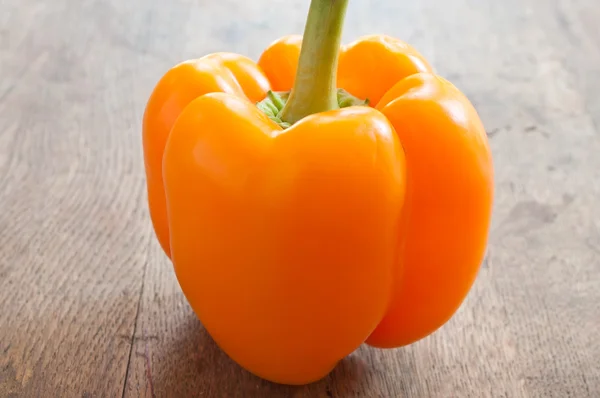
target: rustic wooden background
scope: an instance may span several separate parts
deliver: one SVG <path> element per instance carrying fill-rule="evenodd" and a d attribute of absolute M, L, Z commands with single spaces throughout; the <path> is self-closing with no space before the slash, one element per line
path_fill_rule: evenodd
<path fill-rule="evenodd" d="M 214 346 L 183 298 L 171 268 L 153 236 L 146 205 L 140 130 L 145 101 L 162 73 L 184 59 L 224 49 L 256 57 L 268 43 L 283 34 L 301 33 L 308 0 L 0 0 L 0 396 L 39 397 L 145 396 L 168 397 L 600 397 L 600 5 L 597 0 L 351 0 L 345 40 L 380 31 L 409 41 L 431 60 L 438 70 L 468 94 L 488 128 L 495 157 L 497 192 L 489 252 L 473 291 L 458 314 L 438 333 L 408 348 L 391 351 L 362 349 L 347 359 L 323 382 L 295 389 L 266 383 L 241 370 Z"/>

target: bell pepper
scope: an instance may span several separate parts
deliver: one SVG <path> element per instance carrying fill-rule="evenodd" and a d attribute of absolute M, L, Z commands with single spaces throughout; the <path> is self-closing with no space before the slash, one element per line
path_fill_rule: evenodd
<path fill-rule="evenodd" d="M 403 347 L 426 337 L 446 323 L 458 309 L 474 283 L 487 243 L 493 200 L 493 164 L 485 130 L 473 105 L 456 87 L 436 73 L 420 53 L 405 42 L 383 35 L 369 35 L 342 47 L 341 33 L 348 0 L 312 0 L 303 36 L 287 36 L 273 42 L 256 62 L 242 55 L 219 52 L 176 65 L 162 77 L 149 98 L 143 121 L 143 143 L 150 215 L 157 238 L 169 258 L 186 299 L 218 346 L 243 368 L 267 380 L 287 384 L 306 384 L 323 378 L 344 358 L 364 343 L 379 348 Z"/>

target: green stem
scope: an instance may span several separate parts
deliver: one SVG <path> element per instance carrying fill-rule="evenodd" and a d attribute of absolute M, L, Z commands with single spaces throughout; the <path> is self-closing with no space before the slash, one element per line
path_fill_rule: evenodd
<path fill-rule="evenodd" d="M 292 124 L 309 115 L 339 108 L 336 83 L 339 52 L 344 21 L 348 0 L 312 0 L 310 6 L 303 37 L 298 67 L 294 86 L 280 116 L 283 121 Z"/>

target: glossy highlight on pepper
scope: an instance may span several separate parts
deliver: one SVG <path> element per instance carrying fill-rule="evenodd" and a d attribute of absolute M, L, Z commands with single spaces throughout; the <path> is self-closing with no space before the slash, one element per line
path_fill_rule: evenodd
<path fill-rule="evenodd" d="M 255 62 L 242 55 L 222 52 L 177 64 L 161 78 L 148 101 L 143 122 L 143 143 L 150 215 L 158 240 L 171 261 L 183 293 L 212 338 L 233 360 L 254 374 L 274 382 L 300 385 L 324 378 L 338 362 L 364 343 L 381 348 L 402 347 L 426 337 L 446 323 L 461 305 L 474 282 L 486 248 L 493 198 L 493 164 L 485 130 L 473 105 L 454 85 L 436 74 L 423 56 L 406 42 L 384 35 L 368 35 L 344 46 L 339 42 L 347 0 L 312 0 L 304 36 L 292 35 L 275 40 Z"/>

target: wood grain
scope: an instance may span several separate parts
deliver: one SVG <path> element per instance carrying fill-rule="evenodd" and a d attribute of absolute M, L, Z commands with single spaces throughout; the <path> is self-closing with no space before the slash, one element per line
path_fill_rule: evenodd
<path fill-rule="evenodd" d="M 267 383 L 238 368 L 215 346 L 186 303 L 169 264 L 152 235 L 147 209 L 141 151 L 140 122 L 146 100 L 158 78 L 173 64 L 214 51 L 236 51 L 255 58 L 271 40 L 287 33 L 301 33 L 308 0 L 201 1 L 115 0 L 2 0 L 0 10 L 0 396 L 37 397 L 121 396 L 136 397 L 591 397 L 600 396 L 600 154 L 600 13 L 596 0 L 504 0 L 351 1 L 345 37 L 346 42 L 363 34 L 382 32 L 407 40 L 431 60 L 439 72 L 460 87 L 476 105 L 490 134 L 496 165 L 496 202 L 488 255 L 473 290 L 457 315 L 437 333 L 408 348 L 386 351 L 363 348 L 342 362 L 328 378 L 310 386 L 294 388 Z"/>

